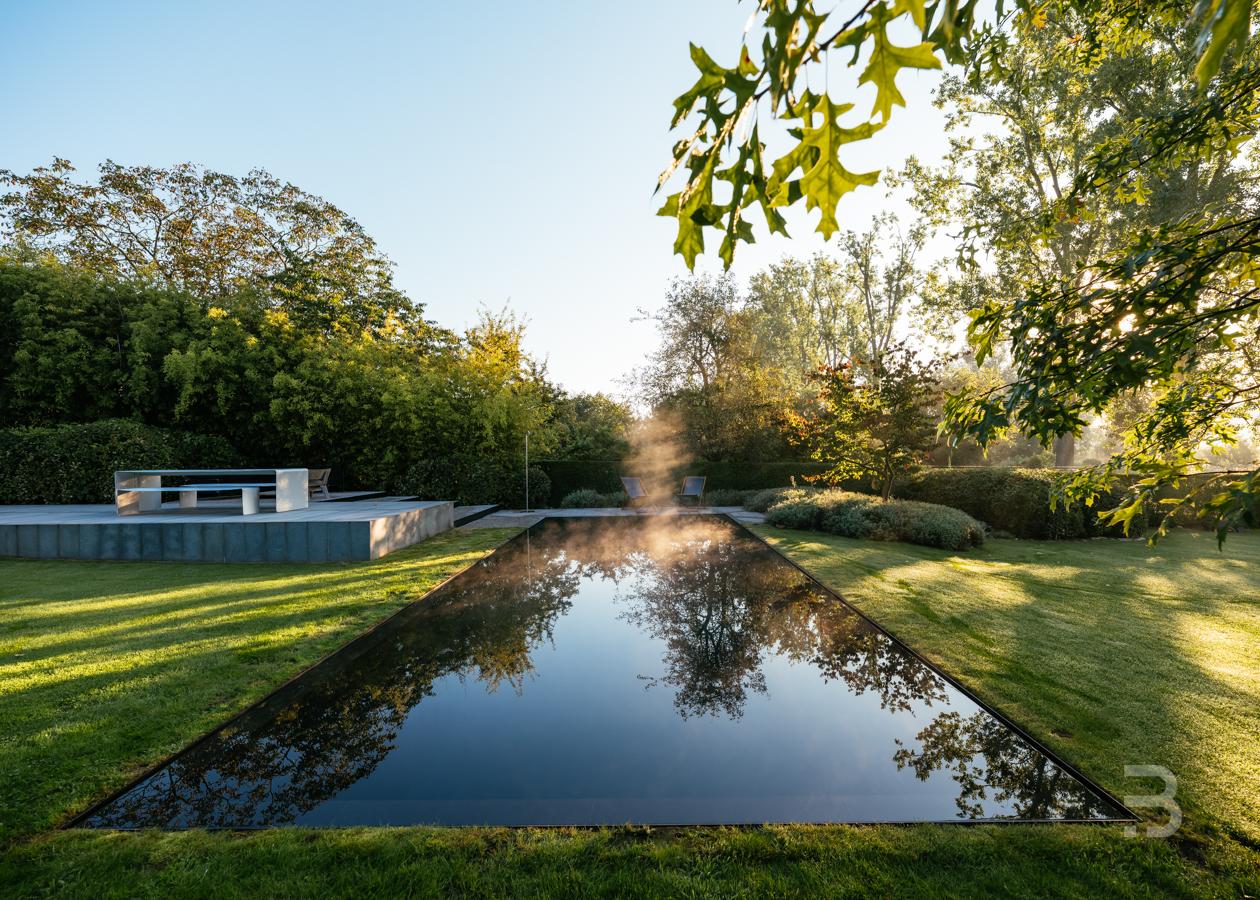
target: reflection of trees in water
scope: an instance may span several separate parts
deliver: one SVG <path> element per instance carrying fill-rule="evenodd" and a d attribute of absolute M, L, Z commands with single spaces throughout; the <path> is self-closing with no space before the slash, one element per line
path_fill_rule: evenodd
<path fill-rule="evenodd" d="M 532 577 L 521 581 L 524 549 L 514 544 L 501 555 L 492 556 L 421 605 L 403 612 L 366 639 L 346 649 L 259 708 L 178 759 L 95 816 L 89 824 L 104 826 L 160 825 L 239 826 L 289 823 L 372 772 L 393 748 L 399 730 L 412 709 L 433 691 L 433 683 L 444 676 L 475 677 L 491 692 L 506 683 L 521 691 L 532 669 L 529 652 L 551 638 L 556 619 L 566 611 L 582 577 L 560 556 L 533 566 Z"/>
<path fill-rule="evenodd" d="M 765 676 L 760 670 L 761 656 L 767 645 L 768 610 L 764 595 L 747 582 L 746 549 L 731 542 L 711 542 L 691 534 L 691 540 L 682 539 L 679 546 L 692 552 L 670 554 L 666 563 L 644 563 L 629 589 L 630 606 L 622 617 L 664 643 L 666 674 L 659 680 L 675 688 L 675 706 L 681 716 L 724 713 L 733 719 L 741 716 L 748 693 L 765 693 Z"/>
<path fill-rule="evenodd" d="M 999 817 L 1027 819 L 1087 819 L 1115 815 L 1119 812 L 1100 800 L 1079 781 L 997 719 L 982 710 L 965 717 L 953 711 L 942 712 L 916 736 L 921 745 L 916 751 L 900 743 L 894 757 L 899 769 L 910 767 L 922 781 L 938 771 L 949 771 L 961 789 L 956 801 L 961 818 L 994 817 L 992 812 L 986 813 L 989 802 L 1008 810 Z"/>
<path fill-rule="evenodd" d="M 773 653 L 817 668 L 824 678 L 843 681 L 853 692 L 875 691 L 884 707 L 894 712 L 946 700 L 944 681 L 849 609 L 818 590 L 807 577 L 725 523 L 694 519 L 552 523 L 492 555 L 418 606 L 409 609 L 162 770 L 93 818 L 91 824 L 239 826 L 289 823 L 371 773 L 394 747 L 399 730 L 413 708 L 433 693 L 435 682 L 444 677 L 475 678 L 490 692 L 505 686 L 526 691 L 535 648 L 552 640 L 554 628 L 586 578 L 618 583 L 624 618 L 663 643 L 665 674 L 651 682 L 669 685 L 680 716 L 741 716 L 749 696 L 767 690 L 762 659 Z M 922 751 L 899 750 L 896 762 L 924 774 L 943 766 L 952 769 L 963 787 L 959 808 L 974 809 L 983 802 L 986 784 L 1033 810 L 1070 800 L 1071 782 L 1051 767 L 1044 772 L 1048 788 L 1017 784 L 1019 767 L 1035 767 L 1038 755 L 994 721 L 970 723 L 946 712 L 921 734 Z M 972 761 L 977 752 L 989 760 L 983 768 Z M 1004 756 L 995 750 L 1005 740 L 1011 743 Z M 1045 789 L 1054 795 L 1038 806 Z"/>
<path fill-rule="evenodd" d="M 698 519 L 660 531 L 653 553 L 633 556 L 627 566 L 635 572 L 624 598 L 629 606 L 623 618 L 665 643 L 665 675 L 648 683 L 664 682 L 675 689 L 675 705 L 682 717 L 724 714 L 739 719 L 750 694 L 767 692 L 761 662 L 767 651 L 815 665 L 825 678 L 843 680 L 854 693 L 877 692 L 885 709 L 909 710 L 915 702 L 928 704 L 945 700 L 944 680 L 850 610 L 819 591 L 803 573 L 779 561 L 752 539 L 732 534 L 729 527 Z"/>

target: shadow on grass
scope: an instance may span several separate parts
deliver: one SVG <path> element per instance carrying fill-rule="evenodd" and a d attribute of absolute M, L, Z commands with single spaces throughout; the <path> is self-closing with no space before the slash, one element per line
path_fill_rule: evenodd
<path fill-rule="evenodd" d="M 305 667 L 479 558 L 515 532 L 486 529 L 446 534 L 378 562 L 346 565 L 198 565 L 25 561 L 0 561 L 0 641 L 6 660 L 0 675 L 0 845 L 64 819 L 261 696 Z M 46 603 L 57 604 L 55 615 L 45 613 Z"/>
<path fill-rule="evenodd" d="M 1260 602 L 1260 534 L 1231 535 L 1223 558 L 1208 535 L 1177 533 L 1153 549 L 1141 543 L 1118 541 L 1056 542 L 996 541 L 967 554 L 764 528 L 760 532 L 854 604 L 1118 795 L 1158 792 L 1157 784 L 1124 778 L 1125 764 L 1161 764 L 1176 773 L 1188 827 L 1229 834 L 1254 850 L 1260 842 L 1260 770 L 1255 766 L 1256 737 L 1260 732 Z"/>
<path fill-rule="evenodd" d="M 1079 897 L 1084 896 L 1191 896 L 1222 885 L 1204 885 L 1199 874 L 1162 844 L 1123 840 L 1115 828 L 1029 827 L 822 827 L 774 826 L 756 829 L 695 829 L 666 833 L 637 829 L 606 829 L 595 831 L 472 829 L 356 829 L 325 831 L 281 830 L 241 836 L 221 833 L 57 834 L 20 847 L 0 868 L 0 893 L 48 883 L 76 896 L 102 895 L 125 885 L 130 896 L 372 896 L 651 897 L 809 896 L 866 897 L 874 895 Z"/>

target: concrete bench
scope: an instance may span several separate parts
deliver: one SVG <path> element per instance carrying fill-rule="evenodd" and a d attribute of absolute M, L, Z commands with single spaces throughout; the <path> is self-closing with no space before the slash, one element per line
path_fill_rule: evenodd
<path fill-rule="evenodd" d="M 115 472 L 116 509 L 119 515 L 130 515 L 161 509 L 163 493 L 180 493 L 180 508 L 197 508 L 199 493 L 240 491 L 242 498 L 242 515 L 251 515 L 259 512 L 259 496 L 262 489 L 275 490 L 277 512 L 308 508 L 308 469 L 207 469 L 203 470 L 140 470 Z M 244 476 L 249 475 L 271 475 L 274 479 L 269 481 L 191 483 L 178 485 L 162 485 L 162 476 Z"/>
<path fill-rule="evenodd" d="M 199 492 L 231 492 L 240 491 L 242 496 L 242 515 L 256 514 L 259 510 L 260 490 L 264 488 L 274 488 L 275 484 L 271 482 L 265 483 L 241 483 L 191 484 L 163 487 L 143 487 L 127 489 L 132 493 L 162 493 L 178 492 L 180 496 L 180 508 L 197 509 Z"/>

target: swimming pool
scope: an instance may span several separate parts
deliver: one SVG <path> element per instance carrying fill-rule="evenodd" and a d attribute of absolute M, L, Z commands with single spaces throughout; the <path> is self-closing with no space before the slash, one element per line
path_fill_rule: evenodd
<path fill-rule="evenodd" d="M 324 826 L 431 824 L 459 825 L 744 824 L 779 822 L 900 822 L 1010 820 L 1104 820 L 1127 817 L 1126 811 L 738 525 L 720 516 L 545 520 L 418 602 L 411 605 L 84 816 L 79 825 L 110 828 Z"/>

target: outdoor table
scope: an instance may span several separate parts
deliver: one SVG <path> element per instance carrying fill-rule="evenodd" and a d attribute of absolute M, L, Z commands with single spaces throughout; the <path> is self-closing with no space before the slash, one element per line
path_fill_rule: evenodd
<path fill-rule="evenodd" d="M 265 469 L 179 469 L 123 470 L 115 472 L 115 504 L 118 515 L 132 515 L 161 510 L 163 494 L 179 492 L 181 508 L 196 508 L 199 493 L 240 491 L 242 496 L 242 515 L 250 515 L 259 512 L 259 496 L 262 489 L 275 488 L 276 512 L 283 512 L 307 508 L 309 504 L 308 478 L 309 470 L 305 468 L 269 468 Z M 263 476 L 271 480 L 229 481 L 200 481 L 188 484 L 163 485 L 162 477 L 197 478 L 244 478 L 250 476 Z"/>

